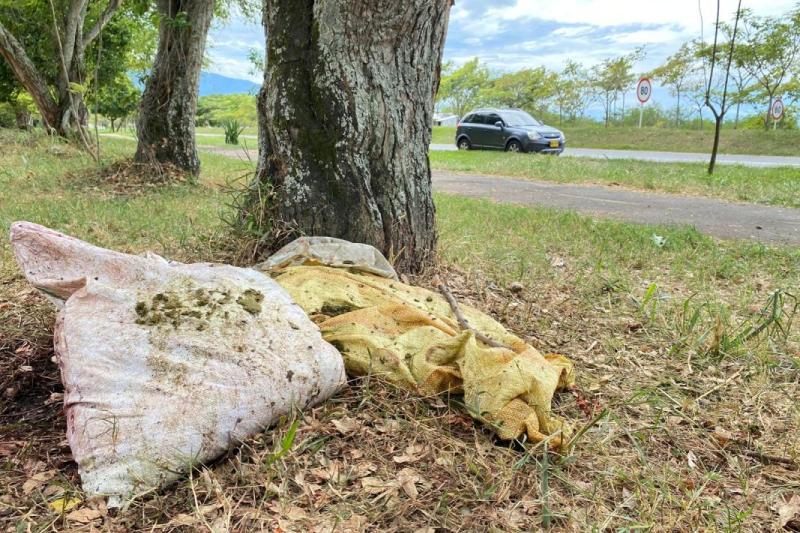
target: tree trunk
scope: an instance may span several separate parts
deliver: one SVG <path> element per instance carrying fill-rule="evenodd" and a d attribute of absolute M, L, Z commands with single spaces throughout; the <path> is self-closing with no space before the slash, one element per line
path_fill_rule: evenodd
<path fill-rule="evenodd" d="M 771 111 L 773 103 L 774 94 L 771 91 L 769 94 L 769 103 L 768 105 L 764 122 L 765 131 L 768 131 L 771 119 Z"/>
<path fill-rule="evenodd" d="M 258 169 L 250 201 L 242 215 L 246 223 L 272 233 L 271 248 L 299 235 L 326 235 L 374 245 L 405 271 L 418 271 L 430 259 L 436 243 L 428 152 L 435 95 L 439 84 L 441 60 L 451 0 L 373 0 L 264 0 L 264 22 L 267 35 L 267 64 L 264 85 L 258 99 L 261 136 Z"/>
<path fill-rule="evenodd" d="M 30 112 L 26 109 L 20 108 L 15 111 L 15 115 L 16 123 L 18 129 L 27 131 L 31 129 L 31 125 L 32 121 Z"/>
<path fill-rule="evenodd" d="M 47 82 L 28 57 L 23 47 L 11 33 L 0 23 L 0 54 L 7 62 L 18 81 L 32 97 L 38 108 L 46 125 L 55 128 L 59 125 L 58 106 L 50 92 Z"/>
<path fill-rule="evenodd" d="M 707 171 L 709 175 L 712 175 L 714 171 L 718 152 L 720 139 L 720 135 L 724 114 L 715 117 L 715 130 L 711 156 L 708 169 Z"/>
<path fill-rule="evenodd" d="M 681 123 L 680 119 L 681 117 L 680 104 L 681 92 L 679 88 L 676 92 L 677 94 L 676 115 L 676 124 L 679 128 Z"/>
<path fill-rule="evenodd" d="M 736 108 L 735 117 L 734 128 L 732 129 L 737 130 L 738 128 L 740 117 L 740 111 L 741 103 L 737 101 Z"/>
<path fill-rule="evenodd" d="M 137 125 L 138 144 L 135 159 L 141 163 L 171 164 L 194 175 L 199 173 L 200 164 L 196 150 L 194 125 L 201 70 L 207 35 L 214 10 L 214 0 L 158 0 L 158 7 L 161 17 L 159 28 L 159 44 L 155 60 L 142 97 Z"/>

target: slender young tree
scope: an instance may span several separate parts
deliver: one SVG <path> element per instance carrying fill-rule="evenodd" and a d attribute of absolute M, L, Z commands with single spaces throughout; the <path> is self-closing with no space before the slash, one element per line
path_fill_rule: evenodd
<path fill-rule="evenodd" d="M 207 36 L 214 11 L 214 0 L 158 0 L 158 9 L 160 16 L 158 46 L 152 70 L 147 80 L 141 103 L 137 125 L 138 144 L 135 156 L 136 162 L 148 164 L 171 164 L 195 176 L 199 173 L 200 165 L 195 142 L 195 118 L 201 70 Z"/>
<path fill-rule="evenodd" d="M 260 150 L 256 180 L 243 214 L 244 223 L 274 237 L 265 245 L 274 247 L 297 235 L 326 235 L 374 245 L 394 261 L 399 270 L 418 271 L 431 256 L 436 242 L 428 151 L 435 94 L 439 84 L 441 60 L 451 0 L 335 0 L 298 2 L 294 0 L 264 0 L 264 21 L 267 37 L 266 78 L 258 99 L 260 130 Z"/>
<path fill-rule="evenodd" d="M 720 0 L 717 0 L 714 40 L 710 55 L 710 64 L 709 75 L 706 86 L 704 103 L 711 111 L 715 119 L 715 133 L 711 156 L 708 168 L 708 175 L 713 174 L 715 167 L 719 145 L 722 123 L 731 103 L 727 100 L 731 66 L 733 60 L 740 17 L 742 13 L 741 8 L 741 0 L 738 2 L 733 30 L 728 45 L 727 57 L 725 57 L 725 63 L 721 97 L 718 103 L 712 102 L 712 89 L 714 85 L 714 76 L 718 55 L 718 39 L 720 31 Z"/>

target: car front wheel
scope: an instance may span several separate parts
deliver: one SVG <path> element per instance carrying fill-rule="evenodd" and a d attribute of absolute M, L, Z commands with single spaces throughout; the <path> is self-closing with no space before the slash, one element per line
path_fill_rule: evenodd
<path fill-rule="evenodd" d="M 523 151 L 522 146 L 518 141 L 514 140 L 513 140 L 508 143 L 506 147 L 506 151 L 511 152 L 521 152 Z"/>
<path fill-rule="evenodd" d="M 468 139 L 464 138 L 463 138 L 458 141 L 457 146 L 459 150 L 470 150 L 471 148 L 471 144 Z"/>

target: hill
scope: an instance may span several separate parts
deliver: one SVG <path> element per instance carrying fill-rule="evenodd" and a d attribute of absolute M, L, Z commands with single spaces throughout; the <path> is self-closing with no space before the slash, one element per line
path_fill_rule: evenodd
<path fill-rule="evenodd" d="M 260 85 L 249 80 L 233 78 L 214 73 L 203 71 L 200 78 L 199 96 L 237 94 L 250 94 L 255 95 L 260 88 Z M 130 73 L 129 75 L 135 86 L 141 90 L 144 90 L 144 85 L 137 75 Z"/>
<path fill-rule="evenodd" d="M 233 78 L 205 71 L 201 73 L 199 96 L 227 94 L 239 94 L 243 93 L 250 94 L 254 94 L 260 89 L 260 85 L 249 80 Z"/>

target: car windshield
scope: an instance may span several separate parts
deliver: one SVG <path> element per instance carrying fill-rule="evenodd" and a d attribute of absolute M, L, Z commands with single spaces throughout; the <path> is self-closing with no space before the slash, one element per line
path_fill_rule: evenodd
<path fill-rule="evenodd" d="M 541 126 L 542 124 L 536 119 L 524 111 L 508 111 L 502 113 L 502 117 L 508 126 Z"/>

